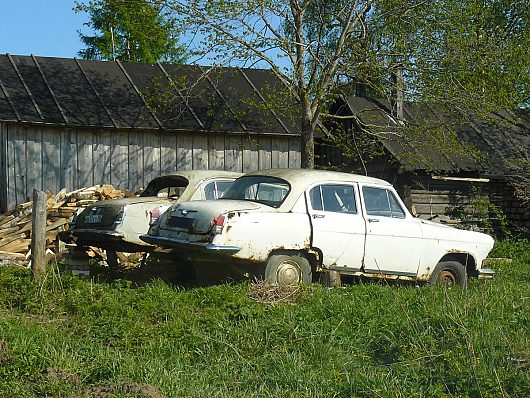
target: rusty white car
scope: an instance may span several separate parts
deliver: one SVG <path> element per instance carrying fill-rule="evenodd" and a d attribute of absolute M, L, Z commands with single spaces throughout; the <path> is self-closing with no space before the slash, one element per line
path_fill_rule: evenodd
<path fill-rule="evenodd" d="M 330 284 L 339 280 L 341 275 L 409 280 L 419 282 L 445 283 L 465 286 L 469 277 L 491 278 L 494 272 L 482 266 L 495 241 L 489 235 L 454 228 L 413 217 L 406 208 L 391 184 L 383 180 L 345 173 L 313 170 L 273 169 L 248 173 L 236 180 L 220 200 L 180 203 L 167 210 L 141 239 L 164 248 L 185 251 L 202 274 L 206 270 L 227 273 L 230 267 L 240 267 L 245 264 L 247 273 L 256 275 L 271 283 L 288 285 L 311 282 L 318 275 Z"/>
<path fill-rule="evenodd" d="M 209 170 L 189 170 L 161 176 L 153 179 L 139 197 L 127 198 L 101 201 L 87 207 L 74 217 L 68 229 L 60 234 L 60 239 L 66 242 L 74 242 L 79 246 L 92 246 L 106 249 L 108 265 L 117 265 L 116 251 L 129 252 L 144 252 L 153 247 L 140 240 L 139 236 L 147 232 L 150 224 L 173 204 L 188 201 L 209 199 L 213 200 L 218 199 L 241 173 Z"/>

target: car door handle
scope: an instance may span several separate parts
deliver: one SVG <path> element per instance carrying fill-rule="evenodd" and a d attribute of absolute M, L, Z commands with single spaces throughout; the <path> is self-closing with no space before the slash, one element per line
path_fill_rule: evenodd
<path fill-rule="evenodd" d="M 369 217 L 368 222 L 372 223 L 373 222 L 379 222 L 379 219 L 376 219 L 370 218 Z"/>
<path fill-rule="evenodd" d="M 312 216 L 314 219 L 319 218 L 324 218 L 325 216 L 326 215 L 318 214 L 312 214 Z"/>

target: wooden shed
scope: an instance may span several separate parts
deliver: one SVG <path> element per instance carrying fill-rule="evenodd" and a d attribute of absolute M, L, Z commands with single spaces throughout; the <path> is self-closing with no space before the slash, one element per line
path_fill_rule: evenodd
<path fill-rule="evenodd" d="M 505 111 L 492 114 L 480 119 L 434 108 L 424 104 L 403 103 L 403 115 L 399 118 L 393 111 L 394 107 L 386 101 L 355 97 L 342 97 L 335 104 L 331 113 L 341 116 L 339 124 L 332 126 L 343 139 L 340 145 L 323 140 L 316 150 L 319 166 L 343 169 L 385 179 L 396 186 L 408 207 L 415 210 L 420 217 L 449 224 L 460 223 L 481 224 L 481 219 L 488 218 L 489 227 L 502 234 L 501 229 L 508 229 L 517 234 L 530 235 L 530 214 L 513 185 L 518 181 L 530 178 L 530 114 L 528 110 Z"/>
<path fill-rule="evenodd" d="M 285 112 L 269 103 L 269 99 L 284 92 L 286 88 L 267 69 L 211 68 L 181 65 L 108 62 L 17 55 L 0 55 L 0 210 L 5 210 L 27 200 L 34 188 L 56 192 L 63 188 L 70 190 L 92 185 L 107 183 L 134 191 L 145 186 L 154 176 L 185 169 L 217 169 L 243 172 L 272 167 L 300 167 L 300 135 L 298 124 Z"/>

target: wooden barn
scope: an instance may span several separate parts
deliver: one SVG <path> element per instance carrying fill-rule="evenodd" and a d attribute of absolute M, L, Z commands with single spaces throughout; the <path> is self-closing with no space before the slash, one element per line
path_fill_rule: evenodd
<path fill-rule="evenodd" d="M 297 124 L 278 107 L 268 102 L 285 91 L 281 83 L 267 70 L 230 68 L 206 68 L 197 66 L 89 61 L 84 60 L 12 55 L 0 55 L 0 212 L 28 200 L 34 188 L 55 192 L 63 188 L 70 190 L 105 183 L 135 191 L 146 185 L 154 176 L 185 169 L 217 169 L 243 172 L 272 167 L 300 167 L 300 133 Z"/>
<path fill-rule="evenodd" d="M 530 235 L 530 215 L 526 206 L 518 195 L 516 187 L 518 181 L 530 178 L 530 114 L 529 110 L 507 111 L 489 115 L 487 119 L 475 120 L 418 104 L 402 104 L 402 114 L 395 114 L 396 105 L 384 101 L 355 97 L 343 97 L 333 106 L 332 113 L 341 116 L 339 124 L 333 126 L 343 138 L 341 144 L 323 140 L 316 150 L 319 167 L 339 168 L 385 179 L 396 186 L 408 207 L 423 218 L 452 224 L 457 223 L 484 224 L 484 217 L 490 230 L 494 230 L 500 235 L 507 229 L 515 234 Z"/>

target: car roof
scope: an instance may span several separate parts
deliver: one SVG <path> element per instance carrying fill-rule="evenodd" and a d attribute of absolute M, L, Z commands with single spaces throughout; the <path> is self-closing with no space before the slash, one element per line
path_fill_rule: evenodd
<path fill-rule="evenodd" d="M 387 186 L 391 185 L 389 182 L 376 178 L 349 173 L 323 170 L 305 169 L 268 169 L 266 170 L 260 170 L 247 173 L 245 176 L 256 175 L 268 176 L 281 178 L 291 183 L 306 185 L 323 181 L 342 181 L 364 183 Z"/>
<path fill-rule="evenodd" d="M 243 173 L 229 171 L 219 170 L 180 170 L 172 173 L 165 174 L 159 177 L 176 176 L 181 176 L 186 178 L 191 181 L 192 180 L 201 180 L 210 178 L 225 177 L 237 178 L 243 175 Z"/>
<path fill-rule="evenodd" d="M 322 182 L 348 182 L 378 185 L 386 187 L 392 186 L 388 182 L 380 179 L 359 175 L 341 172 L 323 170 L 305 169 L 269 169 L 250 172 L 243 176 L 267 176 L 280 178 L 286 180 L 291 185 L 291 189 L 286 199 L 276 211 L 282 212 L 291 210 L 305 190 L 310 186 Z"/>

